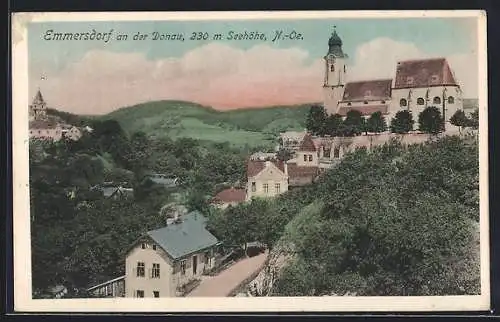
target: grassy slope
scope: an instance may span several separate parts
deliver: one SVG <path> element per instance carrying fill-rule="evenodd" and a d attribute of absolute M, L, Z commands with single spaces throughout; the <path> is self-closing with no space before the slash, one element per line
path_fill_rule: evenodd
<path fill-rule="evenodd" d="M 310 104 L 293 106 L 276 106 L 265 108 L 242 109 L 223 112 L 217 111 L 211 108 L 189 102 L 177 101 L 156 101 L 119 109 L 102 117 L 104 119 L 116 119 L 128 133 L 143 131 L 150 135 L 162 137 L 166 136 L 175 138 L 186 137 L 215 142 L 229 142 L 234 145 L 241 146 L 247 144 L 251 146 L 273 145 L 277 135 L 280 131 L 289 130 L 302 130 Z"/>

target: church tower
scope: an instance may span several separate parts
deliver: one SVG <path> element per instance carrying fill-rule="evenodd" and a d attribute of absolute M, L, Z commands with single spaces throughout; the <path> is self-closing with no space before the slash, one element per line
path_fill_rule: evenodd
<path fill-rule="evenodd" d="M 40 91 L 40 89 L 39 88 L 34 98 L 32 103 L 29 107 L 29 121 L 44 119 L 46 118 L 46 104 Z"/>
<path fill-rule="evenodd" d="M 325 62 L 325 72 L 323 89 L 324 95 L 324 107 L 328 114 L 335 114 L 337 111 L 338 104 L 342 99 L 344 89 L 347 70 L 346 63 L 348 56 L 342 52 L 342 41 L 338 35 L 334 26 L 334 31 L 328 42 L 329 49 L 327 54 L 324 58 Z"/>

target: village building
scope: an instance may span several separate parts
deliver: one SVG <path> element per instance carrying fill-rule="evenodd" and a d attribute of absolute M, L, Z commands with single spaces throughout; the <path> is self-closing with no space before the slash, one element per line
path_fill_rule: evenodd
<path fill-rule="evenodd" d="M 293 187 L 301 186 L 313 183 L 319 174 L 319 166 L 320 162 L 319 157 L 319 150 L 317 145 L 310 134 L 306 134 L 303 139 L 296 153 L 296 158 L 286 161 L 285 167 L 289 181 L 288 180 L 289 189 Z"/>
<path fill-rule="evenodd" d="M 83 134 L 82 130 L 75 126 L 66 123 L 54 116 L 47 113 L 47 105 L 42 95 L 40 90 L 38 90 L 33 100 L 31 105 L 29 105 L 29 137 L 32 139 L 58 141 L 64 138 L 75 141 L 79 140 Z M 92 130 L 89 126 L 84 129 L 89 132 Z"/>
<path fill-rule="evenodd" d="M 276 160 L 269 161 L 253 160 L 250 157 L 247 163 L 247 177 L 246 200 L 250 200 L 255 197 L 261 197 L 265 198 L 269 197 L 273 197 L 287 191 L 288 189 L 288 174 L 286 173 L 285 162 Z"/>
<path fill-rule="evenodd" d="M 58 141 L 63 138 L 63 130 L 60 124 L 46 120 L 34 120 L 29 122 L 29 135 L 31 139 L 45 140 Z"/>
<path fill-rule="evenodd" d="M 148 232 L 136 241 L 127 253 L 126 260 L 125 289 L 125 296 L 138 298 L 173 297 L 182 295 L 182 287 L 195 280 L 200 279 L 201 275 L 215 267 L 215 248 L 219 245 L 219 241 L 205 228 L 206 220 L 199 212 L 192 212 L 185 215 L 179 215 L 162 228 Z"/>
<path fill-rule="evenodd" d="M 219 192 L 214 196 L 210 202 L 210 204 L 220 209 L 225 209 L 230 206 L 235 206 L 246 201 L 246 189 L 238 188 L 230 187 L 232 188 L 225 189 Z"/>
<path fill-rule="evenodd" d="M 449 121 L 456 111 L 463 108 L 462 90 L 446 58 L 421 59 L 401 61 L 397 63 L 394 79 L 366 80 L 347 83 L 348 75 L 347 61 L 348 55 L 343 52 L 342 41 L 335 30 L 329 40 L 328 44 L 329 48 L 327 54 L 324 58 L 325 66 L 323 90 L 324 94 L 324 106 L 329 114 L 338 114 L 345 116 L 350 110 L 356 110 L 366 117 L 377 111 L 381 112 L 386 119 L 388 124 L 398 111 L 405 110 L 410 111 L 415 119 L 427 106 L 435 106 L 440 110 L 445 122 L 446 131 L 456 129 Z"/>

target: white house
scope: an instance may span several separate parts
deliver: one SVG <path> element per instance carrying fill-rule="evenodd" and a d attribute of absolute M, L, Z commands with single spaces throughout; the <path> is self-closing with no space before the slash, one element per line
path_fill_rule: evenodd
<path fill-rule="evenodd" d="M 206 220 L 199 212 L 192 212 L 182 216 L 179 216 L 162 228 L 148 232 L 136 241 L 127 253 L 126 262 L 125 287 L 125 296 L 141 298 L 148 297 L 169 297 L 182 296 L 181 288 L 194 280 L 199 279 L 202 274 L 214 267 L 214 249 L 220 243 L 212 234 L 205 229 Z"/>

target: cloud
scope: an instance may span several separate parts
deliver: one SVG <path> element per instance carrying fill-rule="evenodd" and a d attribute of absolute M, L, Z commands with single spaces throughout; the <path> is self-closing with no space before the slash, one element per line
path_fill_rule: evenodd
<path fill-rule="evenodd" d="M 311 60 L 307 51 L 298 48 L 278 49 L 263 45 L 256 46 L 246 50 L 238 49 L 221 43 L 211 43 L 188 52 L 182 57 L 157 60 L 149 60 L 141 53 L 118 53 L 100 50 L 89 51 L 81 60 L 70 64 L 61 71 L 44 70 L 42 65 L 31 66 L 30 82 L 31 96 L 39 83 L 39 74 L 47 76 L 41 85 L 43 93 L 51 107 L 82 114 L 100 114 L 109 112 L 118 108 L 152 100 L 173 99 L 193 101 L 220 109 L 313 102 L 322 100 L 322 85 L 324 64 L 321 57 Z M 354 65 L 348 69 L 350 80 L 388 77 L 393 78 L 397 60 L 425 57 L 429 56 L 410 43 L 398 42 L 385 38 L 379 38 L 359 46 L 354 56 Z M 477 94 L 477 66 L 471 63 L 471 55 L 462 54 L 449 57 L 450 63 L 454 69 L 458 79 L 466 85 L 465 90 L 472 88 L 472 94 Z"/>

